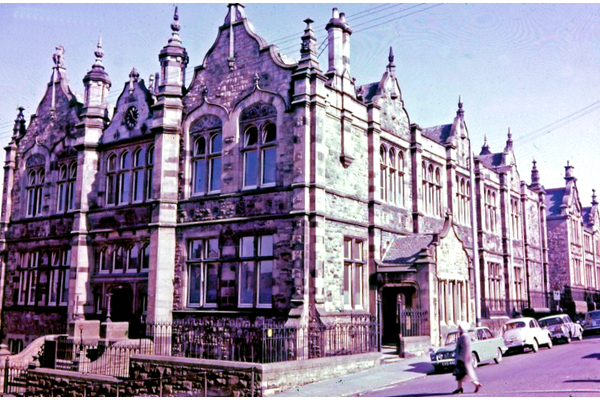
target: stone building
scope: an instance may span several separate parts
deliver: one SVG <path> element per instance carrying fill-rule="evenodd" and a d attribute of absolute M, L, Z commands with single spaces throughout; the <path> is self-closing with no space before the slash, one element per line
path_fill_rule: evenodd
<path fill-rule="evenodd" d="M 241 4 L 231 4 L 213 45 L 193 73 L 190 86 L 184 86 L 189 57 L 180 37 L 177 10 L 172 25 L 172 36 L 159 53 L 160 73 L 151 76 L 147 85 L 133 69 L 111 115 L 106 99 L 112 84 L 102 62 L 104 55 L 99 41 L 93 66 L 84 78 L 84 99 L 76 99 L 69 87 L 62 50 L 58 49 L 48 89 L 28 127 L 21 109 L 7 150 L 0 238 L 4 276 L 2 314 L 4 340 L 28 342 L 38 335 L 65 332 L 70 321 L 86 318 L 137 323 L 177 319 L 274 320 L 296 327 L 314 321 L 338 321 L 351 316 L 377 317 L 381 321 L 383 342 L 394 343 L 400 330 L 407 336 L 420 335 L 422 344 L 438 343 L 441 335 L 460 320 L 491 322 L 536 305 L 533 294 L 547 292 L 544 191 L 536 177 L 529 186 L 518 177 L 510 135 L 504 152 L 492 154 L 487 146 L 470 162 L 470 142 L 461 101 L 453 123 L 424 129 L 410 120 L 403 101 L 391 50 L 379 82 L 358 86 L 351 74 L 350 41 L 352 30 L 336 8 L 326 27 L 328 42 L 328 65 L 323 69 L 317 58 L 317 39 L 308 18 L 297 62 L 285 56 L 253 31 Z M 479 233 L 473 262 L 473 209 Z"/>
<path fill-rule="evenodd" d="M 594 192 L 592 196 L 591 207 L 583 207 L 577 185 L 577 178 L 573 175 L 574 167 L 568 163 L 565 169 L 565 187 L 548 189 L 546 200 L 547 207 L 549 258 L 549 280 L 550 290 L 557 294 L 553 300 L 553 307 L 561 309 L 574 316 L 600 307 L 600 232 L 598 203 Z"/>

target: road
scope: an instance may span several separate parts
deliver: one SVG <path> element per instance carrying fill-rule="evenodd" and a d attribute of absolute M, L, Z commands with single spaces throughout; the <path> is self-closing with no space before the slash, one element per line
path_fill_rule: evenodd
<path fill-rule="evenodd" d="M 474 387 L 469 381 L 463 385 L 465 393 L 458 395 L 450 394 L 456 387 L 456 381 L 451 373 L 436 374 L 432 373 L 423 377 L 361 394 L 361 396 L 394 397 L 462 396 L 501 397 L 529 396 L 562 397 L 578 397 L 589 396 L 600 397 L 600 336 L 585 338 L 581 341 L 574 341 L 570 344 L 557 344 L 550 349 L 542 348 L 536 353 L 529 352 L 510 355 L 506 355 L 498 366 L 494 363 L 481 365 L 476 372 L 480 381 L 484 386 L 477 394 L 473 393 Z"/>

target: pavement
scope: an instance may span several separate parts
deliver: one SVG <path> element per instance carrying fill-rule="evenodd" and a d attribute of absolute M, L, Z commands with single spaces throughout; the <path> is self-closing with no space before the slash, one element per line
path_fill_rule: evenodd
<path fill-rule="evenodd" d="M 382 364 L 377 367 L 340 377 L 317 382 L 309 384 L 282 392 L 276 394 L 274 397 L 340 397 L 359 396 L 364 393 L 377 389 L 385 388 L 406 381 L 422 377 L 433 371 L 430 361 L 429 356 L 423 356 L 414 358 L 402 359 L 397 356 L 387 355 L 382 355 Z"/>

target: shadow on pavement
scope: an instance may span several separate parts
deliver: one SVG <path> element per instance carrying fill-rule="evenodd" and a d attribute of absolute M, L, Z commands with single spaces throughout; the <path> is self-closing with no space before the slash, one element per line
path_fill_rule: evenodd
<path fill-rule="evenodd" d="M 405 370 L 408 372 L 413 372 L 427 374 L 433 372 L 433 368 L 430 362 L 418 362 L 416 363 L 410 364 L 408 365 L 412 368 Z"/>
<path fill-rule="evenodd" d="M 566 380 L 563 382 L 573 382 L 577 383 L 577 382 L 581 383 L 586 382 L 600 382 L 600 380 L 596 379 L 584 379 L 578 380 L 574 379 L 576 380 Z"/>
<path fill-rule="evenodd" d="M 407 394 L 397 395 L 387 396 L 390 397 L 431 397 L 448 396 L 452 396 L 454 395 L 450 392 L 451 393 L 425 393 Z"/>
<path fill-rule="evenodd" d="M 592 353 L 582 357 L 583 358 L 595 358 L 600 360 L 600 353 Z"/>

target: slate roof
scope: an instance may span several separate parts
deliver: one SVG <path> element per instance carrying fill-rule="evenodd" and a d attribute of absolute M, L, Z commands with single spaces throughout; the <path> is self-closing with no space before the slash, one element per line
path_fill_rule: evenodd
<path fill-rule="evenodd" d="M 451 133 L 452 124 L 448 124 L 442 125 L 432 127 L 424 128 L 422 131 L 422 135 L 438 143 L 443 144 L 447 144 L 447 140 Z"/>
<path fill-rule="evenodd" d="M 478 157 L 479 159 L 486 167 L 491 168 L 503 165 L 503 153 L 491 153 L 487 154 L 480 154 Z"/>
<path fill-rule="evenodd" d="M 583 208 L 582 209 L 582 214 L 583 222 L 587 224 L 591 222 L 590 220 L 591 216 L 592 207 L 585 207 Z"/>
<path fill-rule="evenodd" d="M 379 82 L 376 82 L 367 84 L 360 86 L 358 91 L 362 94 L 363 102 L 368 103 L 366 102 L 370 102 L 373 97 L 377 94 L 377 91 L 379 87 Z"/>
<path fill-rule="evenodd" d="M 561 211 L 560 206 L 562 205 L 564 196 L 567 188 L 556 188 L 554 189 L 546 189 L 546 194 L 545 199 L 546 203 L 547 211 L 550 215 L 560 215 Z"/>
<path fill-rule="evenodd" d="M 396 238 L 384 256 L 382 263 L 395 265 L 412 264 L 417 261 L 420 253 L 430 245 L 433 239 L 433 235 L 429 234 L 421 234 L 419 235 L 414 235 Z"/>

